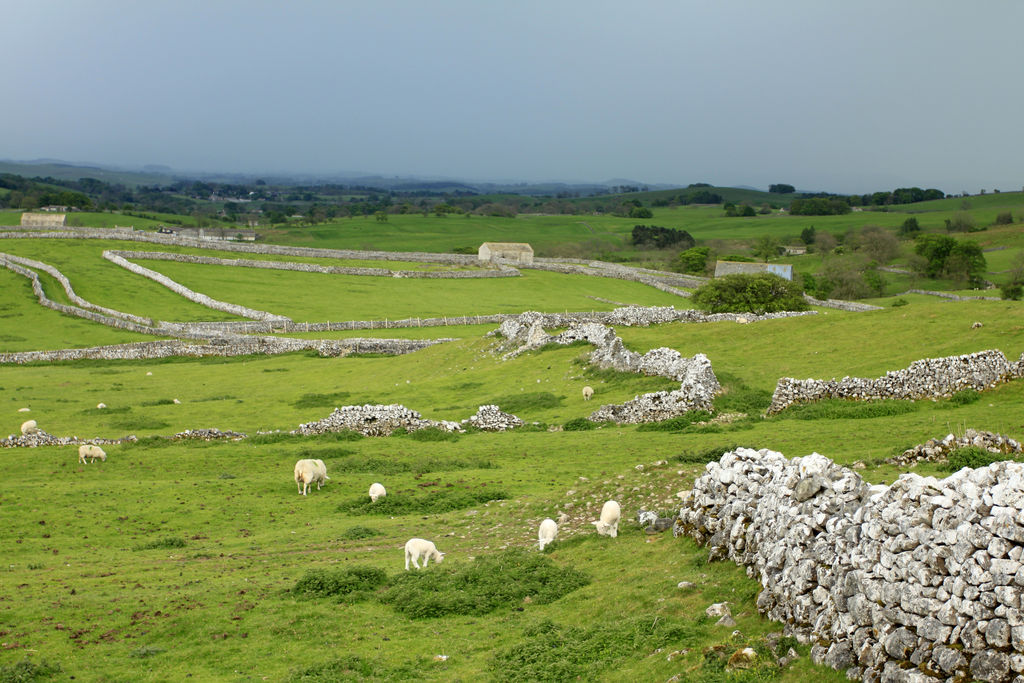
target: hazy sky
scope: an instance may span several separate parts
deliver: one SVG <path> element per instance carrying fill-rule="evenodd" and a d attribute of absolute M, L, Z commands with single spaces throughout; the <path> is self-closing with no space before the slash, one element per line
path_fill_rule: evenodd
<path fill-rule="evenodd" d="M 5 3 L 0 39 L 5 65 L 0 93 L 0 158 L 25 160 L 43 157 L 126 165 L 163 164 L 182 170 L 243 171 L 357 172 L 487 179 L 595 181 L 624 178 L 647 182 L 766 186 L 781 181 L 804 189 L 861 192 L 913 185 L 953 192 L 1021 188 L 1024 183 L 1024 2 L 921 0 L 632 1 L 572 0 L 290 0 L 40 0 Z"/>

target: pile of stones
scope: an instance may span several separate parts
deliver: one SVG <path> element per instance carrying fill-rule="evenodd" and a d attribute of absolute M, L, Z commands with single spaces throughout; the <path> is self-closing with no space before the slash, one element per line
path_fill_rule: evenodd
<path fill-rule="evenodd" d="M 994 453 L 1012 456 L 1024 453 L 1024 449 L 1019 442 L 1007 436 L 991 432 L 966 429 L 963 435 L 958 437 L 951 433 L 942 439 L 933 439 L 906 450 L 900 454 L 886 460 L 887 463 L 903 467 L 912 466 L 920 462 L 946 462 L 950 453 L 959 449 L 969 447 L 978 447 Z"/>
<path fill-rule="evenodd" d="M 367 436 L 387 436 L 400 428 L 410 432 L 433 427 L 449 432 L 463 431 L 458 422 L 436 421 L 423 418 L 420 413 L 399 404 L 382 405 L 378 404 L 366 404 L 359 406 L 345 406 L 335 409 L 330 415 L 318 421 L 300 424 L 292 433 L 311 435 L 342 431 L 355 431 Z"/>
<path fill-rule="evenodd" d="M 484 431 L 504 431 L 523 426 L 524 421 L 512 414 L 502 412 L 497 405 L 479 405 L 478 412 L 466 420 L 462 420 L 461 424 L 471 426 Z"/>
<path fill-rule="evenodd" d="M 1022 362 L 1010 363 L 1000 350 L 987 350 L 965 355 L 919 360 L 902 370 L 887 372 L 885 376 L 873 379 L 850 377 L 828 380 L 782 378 L 777 383 L 768 414 L 778 413 L 791 405 L 832 398 L 861 400 L 898 399 L 934 399 L 948 397 L 958 391 L 970 389 L 978 391 L 990 388 L 1007 379 L 1021 376 Z"/>
<path fill-rule="evenodd" d="M 182 440 L 197 440 L 208 441 L 226 439 L 238 440 L 246 438 L 246 434 L 232 431 L 230 430 L 224 431 L 214 428 L 209 428 L 205 429 L 187 430 L 172 435 L 169 439 L 173 441 Z"/>
<path fill-rule="evenodd" d="M 756 602 L 761 613 L 786 625 L 786 632 L 812 645 L 812 659 L 846 672 L 848 678 L 870 681 L 1021 681 L 1024 670 L 1024 605 L 1020 599 L 1024 582 L 1024 463 L 1002 462 L 978 469 L 964 469 L 944 479 L 903 473 L 891 486 L 866 484 L 857 474 L 817 454 L 789 460 L 775 451 L 738 449 L 709 464 L 682 502 L 677 526 L 710 549 L 710 557 L 732 559 L 763 585 Z"/>

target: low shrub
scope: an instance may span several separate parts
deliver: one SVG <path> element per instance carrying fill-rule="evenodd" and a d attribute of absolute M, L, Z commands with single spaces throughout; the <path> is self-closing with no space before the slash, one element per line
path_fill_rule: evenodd
<path fill-rule="evenodd" d="M 511 549 L 499 553 L 483 556 L 467 564 L 455 565 L 438 565 L 430 571 L 404 572 L 393 577 L 390 587 L 381 597 L 382 602 L 411 618 L 429 618 L 453 615 L 484 615 L 501 608 L 517 605 L 529 596 L 534 604 L 548 604 L 589 583 L 590 579 L 583 573 L 570 567 L 560 567 L 547 557 L 521 549 Z"/>
<path fill-rule="evenodd" d="M 372 503 L 367 496 L 362 496 L 343 503 L 337 507 L 340 512 L 353 515 L 378 515 L 397 516 L 411 514 L 433 514 L 463 509 L 494 500 L 504 500 L 510 496 L 503 490 L 482 486 L 471 489 L 453 487 L 418 495 L 407 495 L 397 492 L 390 492 L 387 496 Z"/>
<path fill-rule="evenodd" d="M 949 402 L 954 405 L 966 405 L 977 402 L 981 396 L 980 392 L 971 389 L 967 389 L 956 392 L 950 397 Z"/>
<path fill-rule="evenodd" d="M 144 401 L 139 404 L 142 406 L 149 407 L 153 406 L 168 405 L 174 405 L 174 399 L 164 398 L 150 401 Z"/>
<path fill-rule="evenodd" d="M 682 431 L 694 423 L 710 420 L 712 416 L 706 411 L 698 410 L 688 412 L 683 415 L 656 422 L 644 423 L 637 428 L 637 431 L 645 432 L 650 431 L 667 431 L 671 432 Z"/>
<path fill-rule="evenodd" d="M 414 431 L 409 434 L 409 438 L 416 441 L 425 442 L 458 441 L 460 435 L 458 432 L 448 431 L 435 427 L 429 427 L 427 428 Z"/>
<path fill-rule="evenodd" d="M 146 543 L 137 545 L 132 549 L 138 551 L 156 549 L 172 549 L 185 547 L 186 543 L 181 537 L 165 537 Z"/>
<path fill-rule="evenodd" d="M 375 567 L 358 566 L 335 570 L 308 570 L 305 575 L 297 581 L 291 592 L 297 595 L 317 597 L 329 597 L 348 598 L 352 600 L 365 599 L 372 592 L 386 583 L 387 577 L 385 570 Z"/>
<path fill-rule="evenodd" d="M 891 307 L 900 307 L 908 305 L 909 302 L 903 298 L 898 298 L 891 303 Z"/>
<path fill-rule="evenodd" d="M 821 401 L 791 406 L 775 416 L 775 419 L 798 419 L 805 420 L 828 419 L 866 419 L 895 416 L 905 414 L 919 410 L 919 406 L 915 401 L 902 400 L 858 401 L 839 399 L 826 399 Z"/>
<path fill-rule="evenodd" d="M 544 620 L 524 630 L 524 638 L 510 647 L 499 651 L 492 656 L 489 667 L 491 673 L 498 681 L 546 681 L 599 680 L 604 672 L 615 665 L 617 661 L 638 653 L 647 653 L 670 645 L 674 647 L 696 647 L 705 637 L 710 625 L 662 618 L 639 617 L 631 619 L 615 620 L 589 627 L 557 625 L 549 620 Z"/>
<path fill-rule="evenodd" d="M 1010 455 L 1001 453 L 993 453 L 984 448 L 975 446 L 969 446 L 953 450 L 947 457 L 947 461 L 941 468 L 947 471 L 955 472 L 965 467 L 974 469 L 987 466 L 993 463 L 998 462 L 1017 459 Z"/>
<path fill-rule="evenodd" d="M 598 425 L 594 422 L 584 417 L 579 417 L 566 422 L 563 426 L 563 431 L 583 431 L 596 429 Z"/>
<path fill-rule="evenodd" d="M 340 534 L 340 538 L 347 540 L 359 540 L 382 535 L 382 532 L 372 528 L 363 526 L 355 526 L 347 529 Z"/>
<path fill-rule="evenodd" d="M 692 451 L 684 451 L 670 458 L 671 461 L 687 464 L 705 464 L 714 461 L 718 461 L 724 453 L 733 451 L 740 446 L 734 444 L 723 446 L 718 446 Z"/>
<path fill-rule="evenodd" d="M 408 681 L 421 679 L 423 674 L 421 662 L 411 661 L 396 663 L 390 659 L 373 661 L 349 654 L 326 662 L 315 664 L 301 671 L 293 672 L 287 680 L 291 683 L 353 683 L 369 681 Z"/>

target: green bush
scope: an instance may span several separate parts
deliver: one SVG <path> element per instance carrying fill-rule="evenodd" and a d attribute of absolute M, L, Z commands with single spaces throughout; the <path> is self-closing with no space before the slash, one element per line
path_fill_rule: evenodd
<path fill-rule="evenodd" d="M 919 405 L 913 401 L 900 400 L 860 401 L 837 399 L 827 399 L 821 401 L 791 406 L 776 416 L 776 419 L 798 419 L 805 420 L 828 419 L 867 419 L 900 415 L 919 410 Z"/>
<path fill-rule="evenodd" d="M 382 602 L 411 618 L 430 618 L 451 615 L 484 615 L 500 608 L 518 605 L 528 596 L 534 604 L 548 604 L 589 583 L 589 578 L 583 573 L 570 567 L 559 567 L 548 557 L 522 549 L 511 549 L 502 552 L 483 556 L 467 564 L 455 565 L 437 565 L 432 571 L 397 574 L 392 580 L 390 587 L 381 597 Z"/>
<path fill-rule="evenodd" d="M 156 549 L 172 549 L 185 547 L 186 543 L 181 537 L 166 537 L 146 543 L 137 545 L 132 549 L 138 551 Z"/>
<path fill-rule="evenodd" d="M 770 273 L 750 274 L 733 274 L 712 280 L 695 291 L 691 300 L 700 309 L 713 313 L 733 312 L 738 313 L 751 312 L 757 314 L 781 311 L 802 311 L 808 308 L 800 285 Z"/>
<path fill-rule="evenodd" d="M 361 526 L 355 526 L 347 529 L 339 535 L 341 538 L 347 540 L 360 540 L 382 535 L 382 532 L 369 527 Z"/>
<path fill-rule="evenodd" d="M 326 662 L 315 664 L 301 671 L 292 673 L 288 680 L 291 683 L 360 683 L 368 681 L 409 681 L 422 679 L 422 663 L 412 660 L 397 664 L 392 660 L 367 660 L 357 655 L 348 654 Z"/>
<path fill-rule="evenodd" d="M 0 683 L 28 683 L 46 678 L 51 678 L 63 672 L 62 667 L 57 663 L 51 663 L 44 659 L 37 662 L 26 658 L 13 664 L 0 666 Z"/>
<path fill-rule="evenodd" d="M 1002 299 L 1018 301 L 1024 296 L 1024 284 L 1014 281 L 1003 284 L 1000 288 Z"/>
<path fill-rule="evenodd" d="M 971 446 L 954 450 L 948 455 L 947 461 L 941 468 L 952 473 L 965 467 L 972 468 L 984 467 L 996 462 L 1015 459 L 1012 456 L 1000 453 L 993 453 L 981 447 Z"/>
<path fill-rule="evenodd" d="M 967 405 L 978 401 L 981 396 L 980 392 L 971 389 L 967 389 L 956 392 L 950 397 L 949 402 L 955 405 Z"/>
<path fill-rule="evenodd" d="M 598 425 L 594 422 L 584 417 L 579 417 L 566 422 L 563 426 L 563 431 L 584 431 L 596 429 Z"/>
<path fill-rule="evenodd" d="M 998 213 L 995 220 L 995 225 L 1008 225 L 1013 224 L 1014 221 L 1013 216 L 1011 211 L 1003 211 Z"/>
<path fill-rule="evenodd" d="M 891 307 L 900 307 L 908 305 L 909 302 L 905 299 L 899 298 L 892 302 Z"/>
<path fill-rule="evenodd" d="M 724 453 L 733 451 L 740 446 L 734 444 L 712 447 L 704 449 L 691 451 L 685 451 L 670 458 L 671 461 L 686 464 L 705 464 L 719 460 Z"/>
<path fill-rule="evenodd" d="M 491 673 L 497 681 L 544 681 L 601 680 L 603 672 L 615 666 L 616 662 L 630 656 L 666 647 L 695 647 L 703 641 L 709 628 L 707 624 L 692 622 L 682 622 L 668 618 L 637 617 L 612 621 L 589 627 L 557 625 L 548 619 L 524 630 L 524 639 L 494 654 L 489 665 Z"/>
<path fill-rule="evenodd" d="M 353 515 L 376 515 L 397 516 L 411 514 L 433 514 L 463 509 L 491 501 L 509 499 L 507 491 L 483 486 L 471 489 L 454 487 L 441 489 L 435 492 L 416 495 L 392 492 L 387 496 L 372 503 L 365 495 L 343 503 L 337 507 L 340 512 Z"/>
<path fill-rule="evenodd" d="M 362 566 L 357 566 L 336 570 L 312 570 L 307 572 L 295 585 L 292 589 L 293 594 L 318 597 L 342 597 L 351 596 L 360 599 L 367 597 L 368 593 L 384 585 L 387 579 L 386 572 L 381 568 Z"/>
<path fill-rule="evenodd" d="M 676 417 L 656 422 L 644 423 L 638 426 L 637 431 L 667 431 L 672 432 L 684 430 L 692 424 L 698 422 L 710 420 L 712 416 L 707 411 L 695 410 Z"/>

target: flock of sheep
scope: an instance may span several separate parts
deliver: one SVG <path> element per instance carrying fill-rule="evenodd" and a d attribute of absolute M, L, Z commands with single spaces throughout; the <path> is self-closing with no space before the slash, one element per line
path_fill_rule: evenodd
<path fill-rule="evenodd" d="M 319 459 L 301 459 L 296 462 L 294 469 L 294 478 L 299 495 L 306 495 L 311 483 L 316 483 L 318 491 L 328 479 L 324 462 Z M 417 569 L 426 567 L 432 558 L 437 564 L 442 562 L 445 554 L 437 549 L 436 545 L 431 541 L 419 538 L 412 538 L 405 545 L 405 569 L 410 570 L 410 563 Z M 599 535 L 616 537 L 621 514 L 620 504 L 613 500 L 609 500 L 603 504 L 599 520 L 592 523 L 596 528 Z M 538 547 L 542 550 L 557 538 L 559 522 L 564 523 L 568 519 L 563 513 L 558 522 L 551 518 L 544 519 L 540 524 L 538 531 Z M 385 487 L 378 481 L 370 486 L 368 494 L 372 503 L 387 495 Z M 422 567 L 418 562 L 422 558 Z"/>
<path fill-rule="evenodd" d="M 106 461 L 106 452 L 100 447 L 93 444 L 83 444 L 79 446 L 78 459 L 79 463 L 86 464 L 93 462 L 98 459 L 102 461 Z M 23 422 L 20 428 L 22 435 L 29 435 L 41 432 L 35 419 Z"/>

